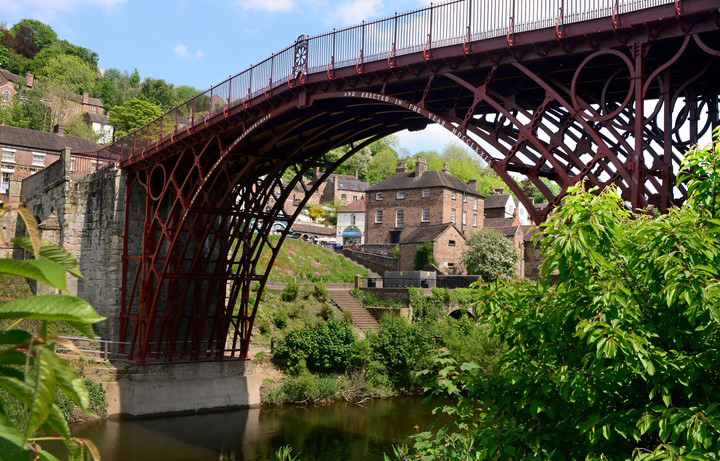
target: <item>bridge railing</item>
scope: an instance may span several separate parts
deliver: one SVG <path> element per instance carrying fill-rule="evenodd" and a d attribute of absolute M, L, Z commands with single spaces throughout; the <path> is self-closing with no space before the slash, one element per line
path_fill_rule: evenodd
<path fill-rule="evenodd" d="M 300 85 L 309 74 L 324 73 L 332 79 L 335 70 L 354 66 L 358 73 L 362 73 L 364 64 L 385 59 L 391 67 L 396 57 L 422 51 L 427 59 L 432 59 L 433 49 L 505 36 L 510 46 L 515 33 L 554 27 L 559 35 L 563 25 L 601 18 L 613 18 L 615 22 L 624 13 L 678 2 L 673 0 L 452 0 L 350 27 L 310 37 L 302 37 L 294 44 L 272 55 L 265 60 L 193 97 L 147 125 L 117 140 L 106 148 L 116 162 L 143 155 L 144 150 L 181 132 L 199 129 L 213 116 L 242 104 L 247 105 L 249 100 L 282 85 Z"/>

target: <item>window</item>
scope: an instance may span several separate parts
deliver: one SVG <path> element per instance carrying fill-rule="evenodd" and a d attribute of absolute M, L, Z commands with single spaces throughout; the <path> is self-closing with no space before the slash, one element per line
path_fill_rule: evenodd
<path fill-rule="evenodd" d="M 454 240 L 449 240 L 448 244 L 451 248 L 452 247 L 456 246 L 456 241 Z"/>
<path fill-rule="evenodd" d="M 33 152 L 32 157 L 32 166 L 37 166 L 44 167 L 45 165 L 45 154 Z"/>
<path fill-rule="evenodd" d="M 422 208 L 422 212 L 421 219 L 422 222 L 429 222 L 430 220 L 430 208 Z"/>
<path fill-rule="evenodd" d="M 376 197 L 376 201 L 382 201 L 384 198 L 384 193 L 382 192 L 377 192 L 375 196 Z"/>
<path fill-rule="evenodd" d="M 70 172 L 74 172 L 75 170 L 75 158 L 72 158 L 71 156 L 70 165 Z"/>
<path fill-rule="evenodd" d="M 353 202 L 354 202 L 358 200 L 358 196 L 356 195 L 351 196 L 354 198 L 352 198 Z"/>
<path fill-rule="evenodd" d="M 473 214 L 473 227 L 477 227 L 477 214 Z"/>
<path fill-rule="evenodd" d="M 356 216 L 355 214 L 351 214 L 350 219 L 350 224 L 351 226 L 355 226 L 356 224 Z"/>
<path fill-rule="evenodd" d="M 431 194 L 431 193 L 430 189 L 423 189 L 422 192 L 422 198 L 429 198 Z"/>
<path fill-rule="evenodd" d="M 405 192 L 403 191 L 397 191 L 396 194 L 396 199 L 401 200 L 405 198 Z"/>
<path fill-rule="evenodd" d="M 15 150 L 13 149 L 3 149 L 2 161 L 5 162 L 11 163 L 15 163 Z"/>
<path fill-rule="evenodd" d="M 478 200 L 476 197 L 473 202 L 473 211 L 477 211 L 478 207 Z"/>
<path fill-rule="evenodd" d="M 5 90 L 7 91 L 3 91 L 2 96 L 2 102 L 8 102 L 9 100 L 10 95 L 9 91 Z"/>
<path fill-rule="evenodd" d="M 93 105 L 90 105 L 90 111 L 93 112 L 97 112 L 97 106 Z"/>
<path fill-rule="evenodd" d="M 451 191 L 451 198 L 452 200 L 456 200 L 456 193 L 455 191 Z"/>
<path fill-rule="evenodd" d="M 467 195 L 464 191 L 462 195 L 463 201 L 463 203 L 467 203 Z"/>
<path fill-rule="evenodd" d="M 383 210 L 379 209 L 377 209 L 375 213 L 375 223 L 382 223 L 383 221 Z"/>
<path fill-rule="evenodd" d="M 394 230 L 396 231 L 390 231 L 390 243 L 393 244 L 398 244 L 400 243 L 400 239 L 401 231 Z"/>
<path fill-rule="evenodd" d="M 456 221 L 456 209 L 451 209 L 450 221 L 453 223 L 457 222 Z"/>
<path fill-rule="evenodd" d="M 447 267 L 452 268 L 450 267 L 455 267 L 455 263 L 453 262 L 448 262 L 447 265 Z"/>
<path fill-rule="evenodd" d="M 0 175 L 0 194 L 7 194 L 9 189 L 9 185 L 11 176 L 13 175 L 13 171 L 11 170 L 3 170 L 1 174 Z"/>
<path fill-rule="evenodd" d="M 467 223 L 467 212 L 463 211 L 462 214 L 462 224 L 464 227 Z"/>
<path fill-rule="evenodd" d="M 404 227 L 404 209 L 400 208 L 396 210 L 396 227 Z"/>
<path fill-rule="evenodd" d="M 341 200 L 347 200 L 347 194 L 341 194 Z"/>

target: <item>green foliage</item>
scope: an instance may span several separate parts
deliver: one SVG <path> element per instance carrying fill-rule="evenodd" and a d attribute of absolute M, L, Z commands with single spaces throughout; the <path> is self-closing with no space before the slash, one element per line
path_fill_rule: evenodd
<path fill-rule="evenodd" d="M 370 333 L 367 340 L 370 350 L 371 360 L 378 363 L 374 366 L 379 366 L 388 377 L 396 389 L 410 389 L 414 384 L 413 371 L 417 370 L 421 360 L 433 346 L 430 338 L 426 336 L 420 328 L 411 324 L 402 317 L 395 315 L 384 315 L 381 320 L 379 330 L 375 333 Z"/>
<path fill-rule="evenodd" d="M 112 68 L 105 71 L 101 80 L 99 80 L 95 92 L 102 100 L 106 108 L 110 111 L 117 106 L 123 105 L 132 99 L 138 98 L 140 91 L 140 78 L 136 68 L 132 74 Z"/>
<path fill-rule="evenodd" d="M 290 302 L 295 301 L 298 295 L 299 291 L 299 286 L 295 281 L 290 281 L 283 290 L 281 297 L 282 301 L 286 302 Z"/>
<path fill-rule="evenodd" d="M 73 136 L 85 138 L 97 142 L 101 135 L 93 130 L 93 128 L 85 122 L 84 115 L 77 115 L 70 120 L 65 126 L 65 134 L 69 136 Z"/>
<path fill-rule="evenodd" d="M 300 453 L 293 456 L 292 449 L 288 444 L 278 449 L 275 455 L 275 461 L 300 461 Z"/>
<path fill-rule="evenodd" d="M 29 71 L 37 74 L 42 69 L 47 66 L 51 58 L 64 55 L 77 57 L 85 63 L 92 69 L 97 71 L 97 65 L 99 57 L 98 54 L 86 48 L 74 45 L 64 40 L 61 40 L 54 43 L 50 46 L 41 50 L 30 62 L 25 71 Z"/>
<path fill-rule="evenodd" d="M 533 184 L 528 178 L 521 181 L 520 185 L 526 194 L 532 198 L 534 202 L 539 203 L 544 203 L 548 201 L 546 197 L 542 193 L 538 187 Z M 556 196 L 561 192 L 561 187 L 556 183 L 549 180 L 545 178 L 541 178 L 541 182 Z"/>
<path fill-rule="evenodd" d="M 91 325 L 104 319 L 85 301 L 63 294 L 57 294 L 14 299 L 0 306 L 0 319 L 13 319 L 14 323 L 0 333 L 0 389 L 5 403 L 0 409 L 0 451 L 4 460 L 51 459 L 37 442 L 41 440 L 63 440 L 73 461 L 86 459 L 86 448 L 95 456 L 98 451 L 90 441 L 73 439 L 61 409 L 55 402 L 58 394 L 60 403 L 70 401 L 81 410 L 87 413 L 91 411 L 91 400 L 86 384 L 69 364 L 54 353 L 55 345 L 64 343 L 57 335 L 57 323 L 64 323 L 83 335 L 94 336 Z M 29 235 L 28 239 L 16 239 L 15 244 L 30 246 L 36 259 L 23 261 L 11 260 L 0 260 L 0 274 L 24 277 L 48 284 L 62 293 L 66 288 L 66 274 L 72 273 L 67 267 L 76 267 L 77 262 L 65 251 L 47 242 L 40 241 L 35 221 L 26 209 L 6 206 L 0 208 L 0 219 L 7 211 L 17 211 L 24 220 Z M 19 323 L 33 320 L 40 327 L 34 334 L 19 328 Z M 42 438 L 35 437 L 40 429 L 45 434 Z"/>
<path fill-rule="evenodd" d="M 175 106 L 178 102 L 175 91 L 174 86 L 161 79 L 146 78 L 143 83 L 140 90 L 139 98 L 143 100 L 151 103 L 161 108 L 163 112 L 168 110 Z"/>
<path fill-rule="evenodd" d="M 414 266 L 415 270 L 423 270 L 427 267 L 432 265 L 437 266 L 437 262 L 434 256 L 433 247 L 433 242 L 425 242 L 417 247 L 415 254 L 414 261 Z"/>
<path fill-rule="evenodd" d="M 318 302 L 325 303 L 329 301 L 330 297 L 326 287 L 324 283 L 320 282 L 316 282 L 314 285 L 313 295 Z"/>
<path fill-rule="evenodd" d="M 518 251 L 504 235 L 492 229 L 483 229 L 473 233 L 468 237 L 466 250 L 463 256 L 463 262 L 469 274 L 480 275 L 485 282 L 493 282 L 499 279 L 506 279 L 512 277 L 515 273 L 519 257 Z"/>
<path fill-rule="evenodd" d="M 42 131 L 49 131 L 52 126 L 52 113 L 50 108 L 43 102 L 41 92 L 37 90 L 33 90 L 26 93 L 27 100 L 23 101 L 18 98 L 13 98 L 13 103 L 6 107 L 0 107 L 0 124 Z"/>
<path fill-rule="evenodd" d="M 42 49 L 51 45 L 57 41 L 57 35 L 53 29 L 48 25 L 34 19 L 22 19 L 13 25 L 11 31 L 17 36 L 23 27 L 30 29 L 33 33 L 34 42 L 38 49 Z"/>
<path fill-rule="evenodd" d="M 685 207 L 657 217 L 629 214 L 621 198 L 609 192 L 584 191 L 580 185 L 571 189 L 564 205 L 544 223 L 541 247 L 544 257 L 541 283 L 498 283 L 478 288 L 491 335 L 509 347 L 501 353 L 497 372 L 489 376 L 478 364 L 462 363 L 447 354 L 436 355 L 427 388 L 439 397 L 457 399 L 457 404 L 444 408 L 455 418 L 454 425 L 432 434 L 424 433 L 416 438 L 416 459 L 480 460 L 489 459 L 625 460 L 720 459 L 720 354 L 720 221 L 714 198 L 720 184 L 716 145 L 689 152 L 681 172 L 692 194 Z"/>
<path fill-rule="evenodd" d="M 401 256 L 400 249 L 399 245 L 394 245 L 392 251 L 392 255 L 393 259 L 398 260 L 399 260 Z"/>
<path fill-rule="evenodd" d="M 397 152 L 390 148 L 386 148 L 374 155 L 369 162 L 366 179 L 370 184 L 376 184 L 394 174 L 399 160 Z"/>
<path fill-rule="evenodd" d="M 278 341 L 274 354 L 276 359 L 292 372 L 298 374 L 306 369 L 322 372 L 342 372 L 348 369 L 357 358 L 357 352 L 356 339 L 349 324 L 333 320 L 314 326 L 297 329 L 289 332 L 283 340 Z"/>
<path fill-rule="evenodd" d="M 325 211 L 323 207 L 318 205 L 313 205 L 315 206 L 311 206 L 308 210 L 308 214 L 313 220 L 317 221 L 322 220 L 325 215 Z"/>
<path fill-rule="evenodd" d="M 115 138 L 121 137 L 161 116 L 163 112 L 161 108 L 152 103 L 138 99 L 131 99 L 124 104 L 115 107 L 110 111 L 109 120 L 110 124 L 115 127 Z"/>
<path fill-rule="evenodd" d="M 10 63 L 10 59 L 8 55 L 8 49 L 0 44 L 0 67 L 5 68 L 9 67 Z"/>
<path fill-rule="evenodd" d="M 49 58 L 45 65 L 37 70 L 37 74 L 38 78 L 47 81 L 68 91 L 75 94 L 82 94 L 86 91 L 94 91 L 99 74 L 98 71 L 82 59 L 74 55 L 64 54 L 59 54 Z"/>

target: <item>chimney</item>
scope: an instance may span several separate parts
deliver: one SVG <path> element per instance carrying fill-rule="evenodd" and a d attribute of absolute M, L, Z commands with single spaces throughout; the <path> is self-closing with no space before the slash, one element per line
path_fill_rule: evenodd
<path fill-rule="evenodd" d="M 472 179 L 467 182 L 468 186 L 474 191 L 477 192 L 477 179 Z"/>
<path fill-rule="evenodd" d="M 503 195 L 504 193 L 504 188 L 494 188 L 493 191 L 493 195 Z"/>
<path fill-rule="evenodd" d="M 87 105 L 89 102 L 89 93 L 86 91 L 85 91 L 82 96 L 82 103 L 83 105 Z"/>
<path fill-rule="evenodd" d="M 442 172 L 448 174 L 449 174 L 449 165 L 446 161 L 443 165 Z"/>
<path fill-rule="evenodd" d="M 65 129 L 64 125 L 60 124 L 53 126 L 53 132 L 61 136 L 64 136 L 64 129 Z"/>
<path fill-rule="evenodd" d="M 426 159 L 422 156 L 418 156 L 416 160 L 415 176 L 419 178 L 422 174 L 428 170 L 428 165 Z"/>
<path fill-rule="evenodd" d="M 396 173 L 406 173 L 407 171 L 406 163 L 402 161 L 397 162 Z"/>
<path fill-rule="evenodd" d="M 34 83 L 34 77 L 32 73 L 31 72 L 27 72 L 25 76 L 26 81 L 26 85 L 28 88 L 32 88 Z"/>

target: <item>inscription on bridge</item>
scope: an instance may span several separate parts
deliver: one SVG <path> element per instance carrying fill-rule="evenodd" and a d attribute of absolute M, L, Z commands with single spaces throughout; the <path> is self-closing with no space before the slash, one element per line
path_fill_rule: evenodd
<path fill-rule="evenodd" d="M 449 131 L 474 151 L 483 157 L 487 153 L 471 138 L 465 133 L 436 114 L 426 109 L 395 97 L 371 92 L 351 91 L 347 91 L 342 94 L 343 97 L 354 98 L 363 98 L 395 105 L 419 114 L 425 117 Z"/>

